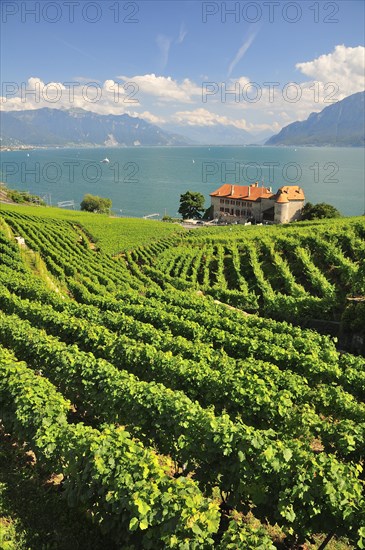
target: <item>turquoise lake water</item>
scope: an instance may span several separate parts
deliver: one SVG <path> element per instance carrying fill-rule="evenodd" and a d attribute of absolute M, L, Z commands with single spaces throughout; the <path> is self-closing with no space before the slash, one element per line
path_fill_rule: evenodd
<path fill-rule="evenodd" d="M 274 191 L 283 184 L 297 184 L 303 187 L 307 200 L 314 203 L 325 202 L 333 204 L 345 215 L 362 215 L 365 211 L 365 150 L 360 148 L 215 147 L 136 147 L 132 148 L 47 149 L 26 151 L 1 152 L 0 179 L 9 186 L 41 195 L 48 195 L 54 205 L 61 201 L 75 201 L 77 208 L 86 192 L 112 198 L 113 209 L 118 215 L 138 217 L 153 214 L 177 216 L 180 194 L 188 190 L 199 191 L 206 197 L 206 206 L 210 205 L 209 194 L 223 183 L 246 185 L 258 181 L 272 187 Z M 101 163 L 104 158 L 109 158 L 109 163 Z"/>

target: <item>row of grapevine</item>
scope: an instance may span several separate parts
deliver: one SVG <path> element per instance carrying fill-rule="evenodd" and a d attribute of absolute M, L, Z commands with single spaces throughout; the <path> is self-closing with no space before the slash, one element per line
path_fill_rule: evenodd
<path fill-rule="evenodd" d="M 209 399 L 208 404 L 213 402 L 218 409 L 225 408 L 232 413 L 239 413 L 244 420 L 257 426 L 270 427 L 283 434 L 320 436 L 329 446 L 334 445 L 342 455 L 361 456 L 364 440 L 365 407 L 357 404 L 353 397 L 345 392 L 339 387 L 332 387 L 332 397 L 326 387 L 316 385 L 312 390 L 303 378 L 287 370 L 283 373 L 275 365 L 254 361 L 240 361 L 239 368 L 229 363 L 223 368 L 224 380 L 205 364 L 202 368 L 197 364 L 194 371 L 201 385 L 195 386 L 185 377 L 192 370 L 192 366 L 183 368 L 183 362 L 170 356 L 170 365 L 164 364 L 164 371 L 158 371 L 160 353 L 154 349 L 156 380 L 166 371 L 174 371 L 178 375 L 179 386 L 184 388 L 188 395 L 194 396 L 197 389 L 204 389 L 204 399 Z M 136 340 L 125 338 L 115 337 L 102 326 L 83 322 L 70 316 L 55 312 L 47 306 L 18 300 L 4 292 L 0 296 L 0 304 L 5 311 L 14 312 L 70 342 L 75 342 L 83 348 L 108 359 L 118 365 L 123 348 L 123 364 L 125 369 L 140 372 L 132 365 L 139 364 L 141 369 L 147 359 L 138 348 Z M 320 420 L 314 409 L 308 405 L 316 400 L 319 413 L 327 412 L 330 403 L 332 413 L 336 418 L 336 426 L 329 421 Z M 132 348 L 137 356 L 127 363 L 129 355 L 128 348 Z M 148 357 L 151 359 L 154 348 L 148 345 Z M 327 410 L 322 408 L 321 402 L 327 400 Z M 23 329 L 30 334 L 27 325 Z M 8 333 L 2 338 L 11 338 Z M 342 417 L 344 421 L 338 421 Z"/>
<path fill-rule="evenodd" d="M 343 237 L 333 228 L 323 227 L 315 238 L 311 237 L 309 227 L 299 225 L 297 233 L 288 230 L 287 235 L 275 231 L 257 239 L 252 232 L 244 232 L 238 228 L 212 237 L 209 231 L 197 232 L 193 235 L 177 241 L 176 247 L 164 249 L 161 254 L 151 256 L 149 260 L 150 267 L 164 271 L 166 275 L 197 283 L 202 290 L 221 300 L 238 307 L 246 306 L 249 311 L 258 309 L 268 316 L 300 322 L 306 317 L 337 318 L 343 309 L 345 293 L 351 290 L 352 282 L 356 276 L 359 261 L 364 247 L 360 235 L 362 226 L 360 222 L 356 224 L 342 225 Z M 251 297 L 251 293 L 259 299 L 257 303 Z M 194 273 L 194 277 L 190 277 L 189 273 Z M 196 264 L 199 258 L 200 266 Z M 148 262 L 147 256 L 144 263 Z"/>
<path fill-rule="evenodd" d="M 360 221 L 315 226 L 298 224 L 296 228 L 228 228 L 197 231 L 141 243 L 137 247 L 113 258 L 99 245 L 94 248 L 92 231 L 75 222 L 23 215 L 21 210 L 5 210 L 0 233 L 0 342 L 28 364 L 20 364 L 0 346 L 0 367 L 6 378 L 0 389 L 8 429 L 28 444 L 51 471 L 64 473 L 63 487 L 70 502 L 81 506 L 118 539 L 137 548 L 275 548 L 267 534 L 276 522 L 294 545 L 319 532 L 342 534 L 361 547 L 365 514 L 363 467 L 365 442 L 365 359 L 337 352 L 335 340 L 291 324 L 244 313 L 224 303 L 272 316 L 300 321 L 322 312 L 330 318 L 340 314 L 353 283 L 360 289 L 363 281 L 364 224 Z M 53 393 L 68 404 L 64 413 L 60 404 L 60 418 L 48 414 L 46 402 L 52 403 Z M 32 267 L 31 250 L 37 251 L 56 284 L 52 287 L 45 273 Z M 10 241 L 17 234 L 25 236 L 27 247 L 18 247 Z M 44 409 L 44 427 L 39 410 Z M 258 519 L 250 519 L 250 508 Z"/>
<path fill-rule="evenodd" d="M 6 410 L 4 418 L 7 427 L 13 429 L 16 434 L 28 441 L 46 467 L 63 474 L 65 494 L 69 503 L 89 510 L 94 520 L 98 523 L 118 541 L 136 548 L 210 548 L 214 546 L 223 550 L 227 545 L 239 542 L 237 548 L 254 549 L 257 542 L 268 548 L 274 548 L 265 530 L 232 519 L 226 531 L 218 536 L 223 541 L 215 545 L 220 523 L 220 514 L 218 501 L 204 497 L 194 481 L 181 477 L 174 479 L 170 473 L 173 466 L 170 459 L 157 454 L 134 439 L 124 428 L 105 425 L 102 431 L 78 423 L 74 424 L 67 421 L 70 405 L 55 389 L 51 383 L 30 371 L 26 364 L 17 362 L 12 354 L 0 347 L 0 394 Z"/>
<path fill-rule="evenodd" d="M 31 363 L 34 359 L 34 349 L 38 359 L 36 366 L 44 365 L 48 375 L 61 383 L 63 389 L 73 397 L 79 393 L 78 405 L 86 401 L 85 406 L 93 408 L 95 399 L 97 408 L 93 413 L 102 420 L 110 420 L 114 410 L 118 415 L 118 421 L 123 420 L 125 416 L 142 426 L 143 431 L 154 426 L 153 420 L 157 421 L 160 429 L 155 431 L 155 437 L 161 445 L 179 457 L 181 461 L 187 460 L 190 469 L 196 469 L 198 480 L 200 467 L 204 484 L 219 484 L 221 490 L 229 493 L 233 505 L 239 505 L 243 498 L 241 491 L 245 486 L 244 497 L 253 500 L 258 512 L 289 529 L 294 527 L 296 532 L 304 536 L 315 529 L 322 514 L 331 525 L 336 524 L 338 530 L 352 531 L 345 517 L 351 516 L 351 527 L 359 504 L 352 504 L 348 494 L 361 496 L 361 483 L 357 481 L 358 471 L 355 466 L 342 464 L 330 455 L 316 455 L 304 444 L 294 439 L 276 439 L 274 434 L 257 431 L 243 425 L 234 426 L 226 416 L 217 417 L 188 402 L 180 395 L 171 395 L 166 403 L 166 391 L 156 386 L 152 389 L 145 385 L 143 390 L 136 388 L 141 384 L 130 379 L 126 384 L 122 377 L 105 363 L 93 364 L 92 359 L 72 348 L 68 352 L 60 345 L 41 334 L 33 336 L 34 330 L 28 327 L 29 340 L 26 347 L 22 338 L 24 326 L 13 316 L 7 321 L 2 322 L 2 331 L 18 354 L 29 354 Z M 309 501 L 308 508 L 304 514 L 303 502 L 297 499 L 298 490 L 304 485 L 293 476 L 293 471 L 307 471 L 305 486 Z M 176 440 L 163 443 L 171 428 L 171 416 L 174 406 L 179 410 L 180 427 L 175 428 Z M 315 514 L 316 498 L 320 499 L 322 509 L 320 514 Z M 330 499 L 326 499 L 329 486 L 336 488 Z M 342 487 L 345 479 L 348 480 L 345 493 Z M 153 399 L 159 413 L 153 411 Z M 99 391 L 101 384 L 104 390 L 102 398 Z M 128 384 L 133 396 L 128 398 Z M 212 470 L 212 464 L 216 464 L 219 471 Z M 263 493 L 271 496 L 264 499 Z M 315 482 L 312 473 L 316 471 Z M 146 392 L 151 392 L 148 399 Z M 289 507 L 292 513 L 287 513 Z"/>

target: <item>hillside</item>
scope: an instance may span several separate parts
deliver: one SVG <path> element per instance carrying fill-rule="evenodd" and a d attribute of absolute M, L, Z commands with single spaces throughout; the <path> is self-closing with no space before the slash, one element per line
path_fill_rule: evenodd
<path fill-rule="evenodd" d="M 360 92 L 350 96 L 327 107 L 318 113 L 312 113 L 307 120 L 300 122 L 295 122 L 285 127 L 276 135 L 271 137 L 266 143 L 266 145 L 289 145 L 298 146 L 302 145 L 327 146 L 364 146 L 365 142 L 365 92 Z"/>
<path fill-rule="evenodd" d="M 184 549 L 244 550 L 298 548 L 317 549 L 330 533 L 329 550 L 351 550 L 364 544 L 365 499 L 362 472 L 365 444 L 365 357 L 338 352 L 333 338 L 302 327 L 308 318 L 319 313 L 328 319 L 340 319 L 352 291 L 365 293 L 365 218 L 354 218 L 298 223 L 294 226 L 203 228 L 191 233 L 161 222 L 113 219 L 57 209 L 2 205 L 0 212 L 0 388 L 3 453 L 0 458 L 0 521 L 7 539 L 18 550 L 33 547 L 58 547 L 60 540 L 74 548 Z M 26 242 L 18 245 L 14 237 L 22 236 Z M 44 523 L 36 519 L 39 511 L 45 515 Z M 53 525 L 45 503 L 56 518 Z"/>
<path fill-rule="evenodd" d="M 15 190 L 9 188 L 2 182 L 0 182 L 0 204 L 11 204 L 16 205 L 20 204 L 33 205 L 40 205 L 45 206 L 45 203 L 43 199 L 37 195 L 32 194 L 28 192 Z"/>
<path fill-rule="evenodd" d="M 64 110 L 44 108 L 40 109 L 24 111 L 0 112 L 1 143 L 5 145 L 22 143 L 26 145 L 41 146 L 75 146 L 80 145 L 113 146 L 154 145 L 185 145 L 192 144 L 190 140 L 172 133 L 165 132 L 158 127 L 139 118 L 131 117 L 127 114 L 117 115 L 101 115 L 81 109 L 74 109 Z"/>
<path fill-rule="evenodd" d="M 0 202 L 3 203 L 7 203 L 11 204 L 14 202 L 9 198 L 8 193 L 6 187 L 4 186 L 0 183 Z"/>

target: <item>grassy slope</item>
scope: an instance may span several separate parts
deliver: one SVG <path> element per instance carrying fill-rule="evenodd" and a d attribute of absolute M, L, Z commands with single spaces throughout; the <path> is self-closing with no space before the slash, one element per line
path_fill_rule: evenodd
<path fill-rule="evenodd" d="M 59 208 L 26 206 L 19 206 L 0 204 L 0 210 L 12 210 L 21 214 L 46 218 L 66 220 L 73 223 L 82 225 L 104 251 L 111 254 L 115 254 L 121 251 L 131 249 L 137 246 L 150 244 L 153 240 L 166 238 L 186 231 L 178 225 L 151 220 L 147 220 L 135 218 L 111 218 L 106 215 L 102 215 L 85 212 L 69 210 L 63 210 Z"/>

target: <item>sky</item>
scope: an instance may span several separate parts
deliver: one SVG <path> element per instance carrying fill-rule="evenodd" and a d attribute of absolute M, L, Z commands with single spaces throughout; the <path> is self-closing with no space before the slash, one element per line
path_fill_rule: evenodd
<path fill-rule="evenodd" d="M 358 0 L 322 1 L 194 1 L 184 0 L 89 1 L 77 0 L 35 1 L 1 0 L 1 79 L 0 108 L 4 110 L 20 110 L 44 107 L 57 108 L 81 108 L 101 114 L 128 114 L 141 117 L 166 129 L 207 128 L 243 129 L 257 136 L 273 134 L 292 121 L 306 119 L 312 111 L 317 111 L 353 93 L 364 90 L 365 53 L 364 44 L 364 2 Z"/>

